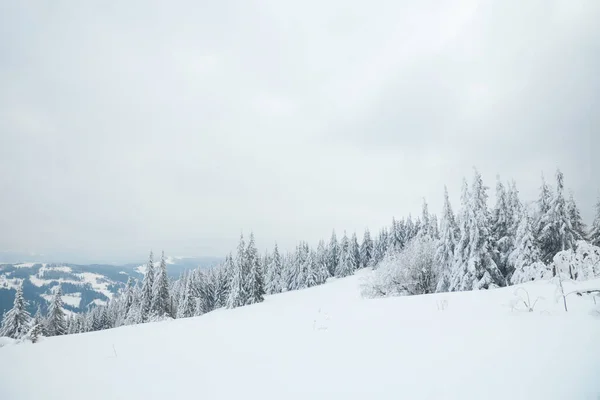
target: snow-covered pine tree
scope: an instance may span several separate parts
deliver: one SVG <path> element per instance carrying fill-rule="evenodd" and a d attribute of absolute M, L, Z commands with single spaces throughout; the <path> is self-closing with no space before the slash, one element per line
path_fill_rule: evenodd
<path fill-rule="evenodd" d="M 149 260 L 146 266 L 146 269 L 142 284 L 141 303 L 140 314 L 141 322 L 146 322 L 148 319 L 152 310 L 153 289 L 154 283 L 155 271 L 154 269 L 153 254 L 151 250 L 149 257 Z"/>
<path fill-rule="evenodd" d="M 282 258 L 279 252 L 277 242 L 275 245 L 272 256 L 270 258 L 270 262 L 267 270 L 268 274 L 266 278 L 266 293 L 271 294 L 281 293 L 283 287 L 282 284 L 282 279 L 283 267 Z"/>
<path fill-rule="evenodd" d="M 406 219 L 405 228 L 405 243 L 407 243 L 415 237 L 418 231 L 418 228 L 413 221 L 412 216 L 410 213 Z M 385 249 L 388 250 L 390 249 Z"/>
<path fill-rule="evenodd" d="M 498 175 L 496 189 L 496 203 L 492 213 L 491 232 L 491 245 L 494 256 L 494 260 L 504 277 L 508 277 L 513 273 L 508 262 L 508 258 L 514 247 L 514 240 L 512 228 L 512 218 L 509 205 L 509 199 L 503 184 Z"/>
<path fill-rule="evenodd" d="M 178 318 L 186 318 L 194 316 L 196 313 L 196 299 L 193 292 L 193 284 L 194 286 L 193 278 L 194 274 L 192 273 L 187 275 L 185 282 L 185 286 L 183 294 L 183 297 L 179 303 L 178 312 Z"/>
<path fill-rule="evenodd" d="M 514 266 L 514 272 L 510 278 L 511 284 L 518 284 L 537 279 L 543 278 L 547 272 L 547 268 L 540 260 L 540 252 L 533 234 L 533 223 L 531 218 L 527 213 L 523 213 L 522 220 L 516 235 L 516 247 L 511 253 L 509 259 L 510 264 Z"/>
<path fill-rule="evenodd" d="M 23 283 L 22 283 L 17 287 L 12 309 L 7 312 L 2 322 L 2 325 L 0 329 L 0 336 L 6 336 L 15 339 L 19 339 L 26 335 L 30 328 L 31 317 L 26 308 L 27 307 L 27 303 L 23 295 Z"/>
<path fill-rule="evenodd" d="M 567 202 L 567 213 L 569 217 L 575 238 L 576 241 L 581 240 L 587 240 L 587 236 L 586 227 L 581 216 L 580 211 L 574 199 L 572 191 Z"/>
<path fill-rule="evenodd" d="M 253 233 L 251 233 L 247 250 L 247 262 L 250 268 L 248 280 L 248 298 L 246 304 L 252 304 L 262 302 L 264 299 L 264 280 L 257 249 L 256 249 L 254 237 Z"/>
<path fill-rule="evenodd" d="M 521 222 L 523 215 L 525 211 L 522 203 L 519 198 L 519 193 L 514 180 L 512 180 L 509 186 L 508 195 L 508 200 L 510 215 L 510 222 L 511 232 L 516 232 Z"/>
<path fill-rule="evenodd" d="M 543 250 L 544 245 L 542 242 L 541 236 L 544 225 L 543 222 L 543 218 L 549 213 L 550 209 L 550 204 L 552 200 L 552 194 L 551 189 L 547 183 L 543 174 L 542 173 L 541 180 L 542 178 L 542 183 L 540 187 L 540 192 L 539 197 L 537 201 L 537 211 L 535 215 L 534 224 L 534 235 L 536 239 L 541 250 Z"/>
<path fill-rule="evenodd" d="M 548 264 L 553 260 L 555 255 L 561 251 L 574 249 L 576 240 L 576 233 L 573 229 L 568 213 L 567 205 L 563 194 L 564 188 L 564 177 L 561 171 L 557 170 L 556 174 L 557 186 L 547 211 L 541 218 L 541 230 L 539 238 L 540 248 L 542 255 L 542 261 Z"/>
<path fill-rule="evenodd" d="M 167 317 L 173 317 L 171 309 L 169 290 L 169 283 L 167 273 L 166 259 L 163 250 L 161 257 L 161 261 L 159 266 L 155 273 L 152 296 L 151 307 L 151 314 L 160 318 Z"/>
<path fill-rule="evenodd" d="M 347 270 L 348 268 L 348 256 L 349 240 L 345 231 L 343 236 L 340 242 L 340 248 L 338 264 L 336 268 L 335 275 L 336 277 L 343 276 L 348 276 L 349 274 Z"/>
<path fill-rule="evenodd" d="M 56 336 L 63 335 L 67 333 L 67 326 L 62 298 L 62 290 L 60 285 L 58 285 L 55 290 L 54 295 L 49 305 L 48 311 L 48 315 L 46 327 L 47 335 L 50 336 Z"/>
<path fill-rule="evenodd" d="M 227 308 L 233 308 L 245 305 L 248 299 L 247 286 L 246 280 L 248 279 L 246 255 L 246 249 L 243 235 L 241 235 L 231 277 L 231 285 L 227 303 Z"/>
<path fill-rule="evenodd" d="M 420 234 L 425 235 L 430 235 L 430 217 L 428 209 L 428 205 L 424 197 L 423 199 L 422 208 L 421 225 Z"/>
<path fill-rule="evenodd" d="M 329 243 L 328 252 L 328 260 L 327 265 L 330 276 L 333 276 L 339 263 L 340 254 L 340 250 L 335 231 L 334 229 Z"/>
<path fill-rule="evenodd" d="M 468 236 L 468 247 L 464 244 L 462 235 L 458 248 L 461 252 L 461 263 L 456 266 L 451 279 L 450 290 L 455 291 L 487 289 L 506 285 L 506 281 L 502 274 L 493 260 L 490 245 L 489 213 L 486 205 L 487 199 L 486 188 L 483 183 L 480 173 L 475 169 L 474 177 L 469 200 L 467 204 L 466 221 L 466 236 Z"/>
<path fill-rule="evenodd" d="M 589 240 L 592 245 L 600 247 L 600 198 L 598 198 L 596 205 L 596 210 L 594 220 L 590 230 L 589 236 Z"/>
<path fill-rule="evenodd" d="M 309 251 L 304 262 L 306 273 L 306 287 L 312 287 L 318 285 L 318 279 L 319 281 L 318 272 L 316 258 L 314 251 Z"/>
<path fill-rule="evenodd" d="M 438 218 L 436 214 L 430 214 L 429 223 L 429 235 L 434 239 L 439 239 L 440 237 L 438 221 Z"/>
<path fill-rule="evenodd" d="M 360 264 L 361 268 L 365 268 L 371 265 L 371 260 L 373 256 L 373 242 L 370 235 L 370 232 L 367 228 L 364 233 L 363 240 L 361 244 L 360 251 Z"/>
<path fill-rule="evenodd" d="M 436 289 L 437 292 L 448 292 L 450 285 L 450 281 L 454 259 L 454 250 L 456 245 L 458 228 L 456 224 L 455 217 L 449 199 L 447 188 L 444 186 L 444 205 L 441 223 L 440 239 L 436 251 L 435 258 L 435 262 L 438 268 L 438 281 Z"/>
<path fill-rule="evenodd" d="M 316 253 L 317 275 L 317 284 L 324 284 L 329 277 L 329 272 L 327 268 L 327 253 L 325 245 L 325 241 L 321 240 L 318 245 Z"/>
<path fill-rule="evenodd" d="M 360 268 L 360 248 L 358 242 L 356 233 L 353 233 L 349 243 L 349 250 L 348 248 L 351 263 L 353 268 L 353 272 L 358 269 Z"/>

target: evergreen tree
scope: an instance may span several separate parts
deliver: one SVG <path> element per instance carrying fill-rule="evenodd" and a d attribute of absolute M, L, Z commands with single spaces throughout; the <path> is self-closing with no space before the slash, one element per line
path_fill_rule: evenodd
<path fill-rule="evenodd" d="M 542 260 L 546 263 L 550 263 L 559 251 L 574 249 L 577 235 L 572 226 L 568 213 L 567 205 L 563 194 L 564 188 L 564 177 L 561 171 L 557 170 L 556 174 L 557 186 L 547 211 L 541 219 L 541 230 L 539 238 L 541 253 L 542 251 Z"/>
<path fill-rule="evenodd" d="M 281 256 L 279 252 L 277 244 L 276 243 L 273 252 L 268 268 L 268 276 L 266 279 L 266 293 L 271 294 L 281 293 L 283 287 L 282 283 L 283 265 Z"/>
<path fill-rule="evenodd" d="M 317 285 L 319 280 L 317 264 L 316 259 L 315 252 L 309 251 L 304 262 L 305 266 L 305 270 L 307 271 L 306 278 L 306 287 L 312 287 Z"/>
<path fill-rule="evenodd" d="M 423 235 L 429 235 L 431 234 L 430 229 L 430 217 L 428 209 L 428 205 L 425 199 L 423 197 L 422 212 L 422 220 L 420 232 Z"/>
<path fill-rule="evenodd" d="M 152 314 L 159 317 L 172 317 L 171 307 L 170 303 L 169 286 L 165 256 L 163 250 L 161 257 L 161 261 L 158 269 L 155 273 L 152 296 L 151 309 Z"/>
<path fill-rule="evenodd" d="M 183 294 L 183 299 L 180 301 L 178 309 L 178 318 L 187 318 L 196 315 L 196 299 L 194 295 L 193 289 L 194 283 L 193 278 L 194 274 L 189 274 L 185 282 L 185 286 Z"/>
<path fill-rule="evenodd" d="M 533 233 L 533 224 L 531 218 L 525 213 L 519 226 L 516 237 L 516 246 L 510 255 L 510 262 L 515 268 L 514 272 L 510 278 L 511 284 L 520 284 L 537 278 L 541 278 L 545 268 L 544 264 L 540 262 L 540 252 L 535 241 Z"/>
<path fill-rule="evenodd" d="M 438 276 L 439 276 L 436 291 L 439 292 L 448 292 L 450 285 L 450 281 L 454 259 L 454 250 L 456 245 L 458 228 L 457 229 L 455 218 L 449 199 L 447 188 L 444 186 L 444 205 L 441 223 L 441 231 L 437 249 L 436 248 L 435 262 L 439 269 Z"/>
<path fill-rule="evenodd" d="M 367 228 L 364 233 L 363 240 L 361 244 L 360 251 L 360 264 L 362 268 L 366 268 L 366 267 L 371 265 L 371 260 L 373 256 L 373 242 L 371 238 L 370 233 Z"/>
<path fill-rule="evenodd" d="M 347 270 L 348 268 L 352 269 L 350 263 L 350 268 L 347 262 L 349 262 L 348 258 L 349 239 L 344 231 L 344 235 L 340 243 L 340 255 L 336 269 L 335 274 L 336 277 L 343 276 L 348 276 L 349 274 Z"/>
<path fill-rule="evenodd" d="M 141 322 L 146 322 L 148 319 L 152 310 L 153 289 L 154 283 L 155 271 L 154 269 L 153 254 L 151 250 L 149 257 L 149 260 L 147 264 L 142 286 L 140 313 Z"/>
<path fill-rule="evenodd" d="M 254 235 L 251 233 L 247 251 L 247 262 L 250 268 L 248 280 L 248 298 L 246 304 L 251 304 L 258 303 L 263 301 L 265 292 L 264 289 L 263 273 L 261 268 L 257 250 L 255 244 Z"/>
<path fill-rule="evenodd" d="M 516 186 L 516 181 L 512 180 L 509 187 L 508 196 L 508 200 L 510 215 L 510 228 L 511 232 L 516 232 L 521 222 L 525 211 L 521 202 L 519 198 L 518 190 Z"/>
<path fill-rule="evenodd" d="M 62 299 L 62 290 L 60 285 L 58 285 L 55 291 L 54 297 L 50 303 L 48 310 L 47 324 L 46 328 L 48 336 L 56 336 L 63 335 L 67 333 L 67 324 L 65 316 L 64 307 Z"/>
<path fill-rule="evenodd" d="M 589 235 L 589 240 L 592 245 L 600 247 L 600 198 L 598 198 L 598 200 L 596 204 L 596 212 L 595 216 Z"/>
<path fill-rule="evenodd" d="M 552 195 L 550 187 L 546 183 L 543 173 L 542 175 L 542 184 L 540 188 L 540 193 L 539 197 L 537 201 L 537 213 L 535 219 L 535 234 L 536 240 L 541 241 L 541 236 L 544 224 L 543 221 L 544 217 L 549 213 L 552 199 Z M 540 242 L 539 244 L 540 248 L 544 248 L 544 244 Z"/>
<path fill-rule="evenodd" d="M 514 247 L 514 239 L 512 233 L 512 217 L 509 204 L 509 199 L 504 186 L 497 176 L 496 197 L 496 204 L 492 216 L 492 221 L 491 230 L 494 256 L 494 260 L 501 272 L 506 277 L 513 273 L 508 263 L 508 258 Z"/>
<path fill-rule="evenodd" d="M 26 309 L 27 305 L 23 295 L 23 283 L 21 283 L 16 290 L 15 298 L 13 302 L 13 308 L 6 313 L 2 322 L 2 325 L 0 329 L 0 336 L 7 336 L 18 340 L 28 333 L 31 320 L 31 316 Z"/>
<path fill-rule="evenodd" d="M 463 248 L 462 256 L 466 256 L 453 272 L 450 284 L 450 290 L 455 291 L 485 289 L 506 285 L 506 281 L 492 258 L 493 254 L 490 245 L 489 213 L 487 209 L 487 189 L 483 184 L 481 176 L 476 169 L 471 190 L 471 195 L 467 204 L 466 223 L 466 235 L 468 235 L 468 247 Z M 459 242 L 459 250 L 464 245 Z"/>
<path fill-rule="evenodd" d="M 328 261 L 327 266 L 330 276 L 333 276 L 339 263 L 340 254 L 340 250 L 336 236 L 335 231 L 333 231 L 332 234 L 329 245 L 328 254 Z"/>
<path fill-rule="evenodd" d="M 430 221 L 428 230 L 431 237 L 435 239 L 439 239 L 440 237 L 438 222 L 438 219 L 436 214 L 431 214 L 429 220 Z"/>
<path fill-rule="evenodd" d="M 579 240 L 586 240 L 587 238 L 586 227 L 583 221 L 578 207 L 571 191 L 569 199 L 567 203 L 567 211 L 571 224 L 576 241 Z"/>
<path fill-rule="evenodd" d="M 353 270 L 354 271 L 360 268 L 360 248 L 358 242 L 356 233 L 353 233 L 353 234 L 349 243 L 349 255 Z"/>
<path fill-rule="evenodd" d="M 318 245 L 316 254 L 317 274 L 317 284 L 322 284 L 326 282 L 330 275 L 327 266 L 327 252 L 325 246 L 324 240 L 321 240 Z"/>
<path fill-rule="evenodd" d="M 245 305 L 248 299 L 247 286 L 246 280 L 248 275 L 247 271 L 246 250 L 243 235 L 241 235 L 236 257 L 232 271 L 230 292 L 228 297 L 227 306 L 229 308 L 239 307 Z"/>

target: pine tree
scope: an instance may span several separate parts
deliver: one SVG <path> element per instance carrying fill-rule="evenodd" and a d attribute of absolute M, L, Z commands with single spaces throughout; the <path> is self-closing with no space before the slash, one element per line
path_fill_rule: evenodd
<path fill-rule="evenodd" d="M 330 241 L 328 251 L 328 261 L 327 266 L 330 276 L 334 276 L 336 270 L 339 263 L 340 254 L 340 250 L 335 231 L 333 231 Z"/>
<path fill-rule="evenodd" d="M 600 247 L 600 198 L 598 198 L 596 205 L 596 212 L 595 216 L 589 235 L 589 240 L 592 245 Z"/>
<path fill-rule="evenodd" d="M 371 260 L 373 256 L 373 242 L 371 238 L 370 233 L 367 228 L 364 233 L 363 240 L 361 244 L 360 251 L 360 264 L 362 268 L 366 268 L 366 267 L 371 265 Z"/>
<path fill-rule="evenodd" d="M 313 251 L 309 251 L 304 262 L 306 273 L 306 287 L 312 287 L 317 285 L 319 280 L 318 273 L 316 257 Z"/>
<path fill-rule="evenodd" d="M 586 240 L 587 238 L 586 227 L 583 221 L 578 207 L 571 191 L 569 199 L 567 202 L 567 213 L 569 217 L 575 238 L 575 240 Z"/>
<path fill-rule="evenodd" d="M 349 250 L 350 261 L 352 265 L 353 272 L 358 269 L 360 268 L 360 248 L 358 242 L 356 233 L 353 233 L 353 234 L 349 243 L 349 247 L 348 252 Z"/>
<path fill-rule="evenodd" d="M 531 218 L 526 214 L 524 214 L 516 236 L 516 246 L 510 255 L 510 262 L 515 268 L 514 272 L 510 278 L 511 284 L 520 284 L 537 278 L 541 278 L 545 270 L 545 265 L 540 262 L 540 252 L 535 241 L 533 233 L 533 224 Z"/>
<path fill-rule="evenodd" d="M 247 272 L 246 250 L 243 236 L 241 234 L 236 257 L 232 271 L 230 292 L 228 297 L 227 306 L 229 308 L 239 307 L 245 305 L 249 296 L 247 292 L 247 285 L 246 281 L 249 274 Z"/>
<path fill-rule="evenodd" d="M 152 314 L 158 317 L 173 317 L 171 310 L 170 303 L 169 286 L 165 256 L 163 250 L 161 257 L 161 261 L 158 270 L 156 270 L 153 286 L 151 306 L 151 314 Z"/>
<path fill-rule="evenodd" d="M 65 316 L 64 307 L 62 299 L 62 290 L 60 285 L 58 285 L 55 291 L 54 297 L 50 303 L 48 310 L 47 326 L 46 328 L 48 336 L 56 336 L 63 335 L 67 333 L 67 326 Z"/>
<path fill-rule="evenodd" d="M 561 171 L 557 169 L 556 176 L 557 184 L 556 189 L 546 213 L 542 216 L 540 224 L 541 228 L 539 239 L 542 256 L 542 260 L 547 264 L 551 262 L 556 254 L 560 251 L 574 249 L 576 240 L 576 233 L 573 229 L 568 213 L 567 205 L 563 194 L 564 188 L 564 177 Z"/>
<path fill-rule="evenodd" d="M 266 279 L 266 293 L 271 294 L 281 293 L 283 287 L 282 282 L 283 267 L 281 255 L 280 254 L 276 243 L 273 252 L 268 268 L 268 276 Z"/>
<path fill-rule="evenodd" d="M 246 304 L 252 304 L 262 302 L 264 299 L 265 290 L 264 292 L 263 273 L 260 264 L 260 262 L 255 244 L 253 232 L 251 233 L 246 255 L 247 259 L 246 259 L 250 269 L 248 279 L 248 296 Z"/>
<path fill-rule="evenodd" d="M 196 299 L 193 292 L 194 280 L 194 273 L 188 275 L 185 282 L 185 286 L 183 294 L 183 299 L 180 301 L 178 311 L 178 318 L 186 318 L 194 316 L 196 313 Z"/>
<path fill-rule="evenodd" d="M 543 220 L 545 216 L 549 213 L 550 209 L 550 204 L 552 200 L 552 195 L 550 187 L 546 183 L 543 173 L 542 175 L 542 184 L 540 188 L 540 193 L 539 197 L 537 201 L 537 212 L 535 218 L 535 234 L 536 240 L 541 241 L 541 236 L 543 228 Z M 540 248 L 544 247 L 543 243 L 539 243 Z"/>
<path fill-rule="evenodd" d="M 492 233 L 492 246 L 494 254 L 494 260 L 504 277 L 508 276 L 513 273 L 508 264 L 508 258 L 514 247 L 514 239 L 511 228 L 513 223 L 509 205 L 509 200 L 504 186 L 497 176 L 496 197 L 496 204 L 492 216 L 491 235 Z"/>
<path fill-rule="evenodd" d="M 153 254 L 151 250 L 149 257 L 149 260 L 147 264 L 145 273 L 142 285 L 141 302 L 140 311 L 141 322 L 146 322 L 148 319 L 152 310 L 153 289 L 154 283 L 155 271 L 154 269 Z"/>
<path fill-rule="evenodd" d="M 324 240 L 320 240 L 318 245 L 316 254 L 317 272 L 317 284 L 324 284 L 329 277 L 329 272 L 327 268 L 327 252 L 325 246 Z"/>
<path fill-rule="evenodd" d="M 348 276 L 350 273 L 346 270 L 349 268 L 348 263 L 348 256 L 349 240 L 345 232 L 340 243 L 340 248 L 338 264 L 335 271 L 335 276 L 337 277 L 344 276 Z"/>
<path fill-rule="evenodd" d="M 21 283 L 16 290 L 15 298 L 13 302 L 13 308 L 6 313 L 2 322 L 2 325 L 0 329 L 0 336 L 7 336 L 18 340 L 28 333 L 31 320 L 31 316 L 26 309 L 27 305 L 23 295 L 23 283 Z"/>
<path fill-rule="evenodd" d="M 420 234 L 425 235 L 431 235 L 430 228 L 430 217 L 428 209 L 428 205 L 425 199 L 423 197 L 422 212 L 422 221 L 421 225 Z"/>
<path fill-rule="evenodd" d="M 521 202 L 519 198 L 519 193 L 514 180 L 512 180 L 509 187 L 508 195 L 508 199 L 510 215 L 510 226 L 511 232 L 516 232 L 520 224 L 525 211 Z"/>
<path fill-rule="evenodd" d="M 450 285 L 450 290 L 455 291 L 485 289 L 501 286 L 505 286 L 506 282 L 502 274 L 493 260 L 490 245 L 489 213 L 487 209 L 487 189 L 483 184 L 481 176 L 477 170 L 475 170 L 470 196 L 466 209 L 465 231 L 461 233 L 461 241 L 458 248 L 461 253 L 460 263 L 454 269 Z M 462 235 L 468 236 L 468 244 L 466 247 Z"/>
<path fill-rule="evenodd" d="M 454 260 L 454 252 L 457 240 L 456 236 L 458 231 L 456 224 L 455 217 L 449 199 L 447 188 L 444 186 L 444 205 L 441 223 L 441 228 L 440 239 L 436 250 L 435 261 L 439 269 L 438 275 L 439 277 L 436 290 L 438 292 L 448 292 L 450 285 L 450 280 L 452 272 L 452 267 Z"/>

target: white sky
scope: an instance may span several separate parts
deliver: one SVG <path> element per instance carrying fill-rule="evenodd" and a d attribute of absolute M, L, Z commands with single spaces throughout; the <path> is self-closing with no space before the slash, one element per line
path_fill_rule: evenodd
<path fill-rule="evenodd" d="M 301 239 L 313 243 L 335 230 L 377 230 L 395 217 L 419 213 L 423 196 L 433 212 L 440 213 L 444 183 L 448 186 L 456 210 L 462 177 L 470 179 L 475 165 L 493 190 L 497 173 L 505 180 L 515 178 L 524 200 L 536 198 L 542 170 L 551 181 L 556 167 L 561 167 L 587 222 L 591 222 L 594 203 L 600 188 L 598 152 L 600 145 L 600 4 L 597 0 L 465 1 L 235 1 L 99 1 L 0 1 L 0 250 L 25 251 L 96 261 L 143 259 L 150 248 L 178 255 L 222 255 L 235 248 L 240 231 L 254 231 L 261 249 L 277 243 L 290 250 Z"/>

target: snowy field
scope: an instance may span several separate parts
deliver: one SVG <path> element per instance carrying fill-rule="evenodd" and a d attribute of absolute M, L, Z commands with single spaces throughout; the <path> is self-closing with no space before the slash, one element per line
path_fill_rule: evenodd
<path fill-rule="evenodd" d="M 533 300 L 541 296 L 532 313 L 523 311 L 523 305 L 514 305 L 516 287 L 485 291 L 368 300 L 360 297 L 360 283 L 369 271 L 361 271 L 356 276 L 332 281 L 322 286 L 267 297 L 264 303 L 231 310 L 218 310 L 200 317 L 133 326 L 98 332 L 44 339 L 38 344 L 8 345 L 0 349 L 0 399 L 187 399 L 361 399 L 600 399 L 600 317 L 592 315 L 596 307 L 592 300 L 574 295 L 568 297 L 569 313 L 562 311 L 562 301 L 555 301 L 555 286 L 547 282 L 537 282 L 524 285 Z M 579 283 L 577 288 L 600 286 L 600 280 Z M 575 290 L 575 283 L 566 283 L 567 291 Z"/>

